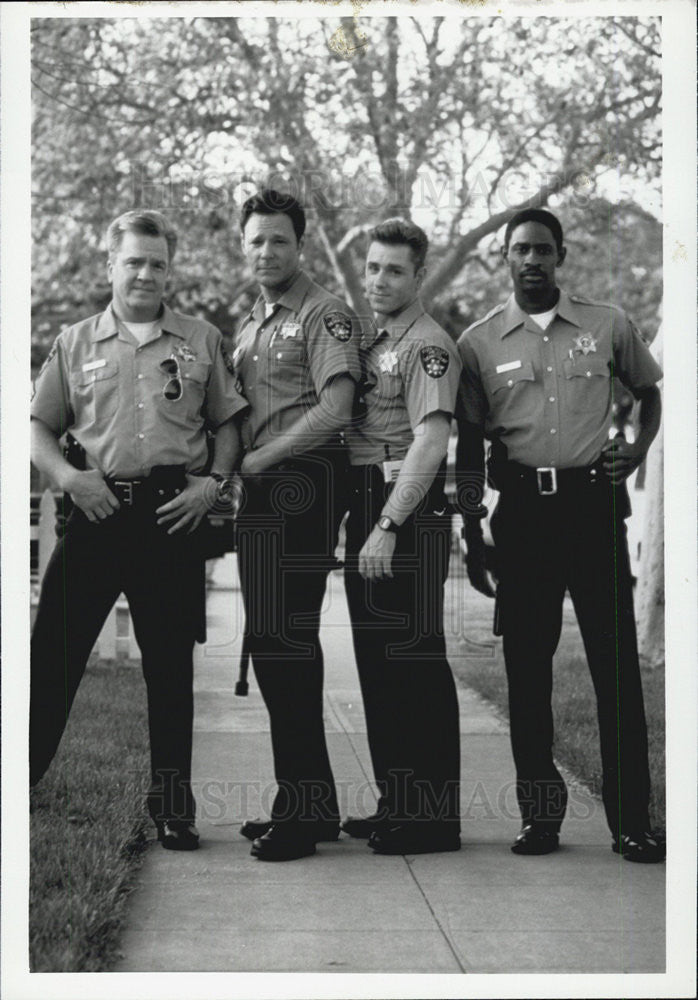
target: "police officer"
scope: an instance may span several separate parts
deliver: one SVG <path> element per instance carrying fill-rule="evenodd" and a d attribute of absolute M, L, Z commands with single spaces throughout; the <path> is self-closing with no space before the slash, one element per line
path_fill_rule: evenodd
<path fill-rule="evenodd" d="M 362 342 L 362 413 L 348 433 L 352 485 L 347 533 L 345 580 L 372 762 L 379 795 L 377 812 L 369 818 L 346 818 L 341 827 L 352 836 L 368 838 L 369 846 L 380 855 L 456 850 L 460 847 L 459 798 L 460 757 L 458 705 L 453 677 L 446 656 L 443 623 L 443 591 L 450 549 L 450 512 L 444 493 L 445 461 L 461 366 L 454 342 L 425 312 L 418 295 L 424 276 L 428 238 L 418 226 L 402 219 L 389 219 L 371 230 L 365 270 L 366 294 L 375 314 L 375 328 Z"/>
<path fill-rule="evenodd" d="M 208 323 L 173 311 L 161 301 L 177 244 L 176 232 L 158 211 L 132 211 L 117 218 L 108 228 L 108 273 L 114 298 L 106 310 L 65 330 L 57 337 L 38 379 L 31 409 L 33 464 L 71 497 L 75 507 L 45 572 L 32 640 L 30 744 L 31 783 L 41 779 L 55 753 L 90 652 L 117 597 L 122 590 L 128 599 L 147 688 L 152 773 L 147 805 L 164 848 L 190 851 L 198 846 L 191 781 L 193 643 L 200 629 L 204 558 L 199 553 L 195 531 L 239 454 L 239 432 L 233 419 L 247 406 L 226 366 L 220 332 Z M 68 429 L 85 453 L 84 469 L 76 469 L 63 458 L 58 440 Z M 211 476 L 202 475 L 208 459 L 206 427 L 217 430 Z"/>
<path fill-rule="evenodd" d="M 457 467 L 462 495 L 470 494 L 470 505 L 463 503 L 469 579 L 482 593 L 492 593 L 486 574 L 478 502 L 484 483 L 483 436 L 492 441 L 489 474 L 501 496 L 491 522 L 499 574 L 500 622 L 509 689 L 511 737 L 523 827 L 511 849 L 518 854 L 546 854 L 556 849 L 567 800 L 566 786 L 553 761 L 552 659 L 560 637 L 563 596 L 568 588 L 576 611 L 597 698 L 603 774 L 603 801 L 615 851 L 631 861 L 652 862 L 664 858 L 664 846 L 650 833 L 647 734 L 638 658 L 625 521 L 630 512 L 625 480 L 644 458 L 660 424 L 659 368 L 637 331 L 621 309 L 568 293 L 557 286 L 556 273 L 566 256 L 561 225 L 550 211 L 531 209 L 514 215 L 506 226 L 503 255 L 513 278 L 514 294 L 464 333 L 458 343 L 463 362 Z M 639 432 L 634 442 L 607 438 L 612 419 L 614 376 L 640 401 Z"/>
<path fill-rule="evenodd" d="M 249 821 L 240 831 L 253 841 L 251 854 L 261 860 L 285 861 L 313 854 L 317 840 L 336 840 L 340 832 L 336 789 L 328 756 L 323 721 L 323 656 L 319 638 L 320 611 L 344 508 L 342 498 L 345 460 L 339 432 L 350 420 L 355 387 L 359 377 L 357 320 L 344 303 L 312 281 L 299 265 L 305 230 L 305 211 L 295 199 L 268 188 L 246 200 L 241 212 L 242 248 L 262 293 L 236 338 L 233 360 L 251 409 L 242 434 L 246 452 L 242 465 L 243 501 L 238 520 L 238 557 L 247 621 L 247 641 L 259 687 L 269 713 L 277 790 L 269 821 Z"/>

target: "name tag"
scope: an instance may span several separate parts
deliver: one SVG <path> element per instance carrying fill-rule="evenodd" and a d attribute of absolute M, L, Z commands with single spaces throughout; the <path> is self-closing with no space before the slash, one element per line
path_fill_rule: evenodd
<path fill-rule="evenodd" d="M 102 358 L 83 364 L 82 369 L 83 372 L 87 372 L 95 370 L 106 366 L 106 359 Z"/>
<path fill-rule="evenodd" d="M 506 372 L 518 369 L 522 367 L 522 362 L 519 360 L 499 365 L 496 368 L 496 372 L 497 374 Z"/>

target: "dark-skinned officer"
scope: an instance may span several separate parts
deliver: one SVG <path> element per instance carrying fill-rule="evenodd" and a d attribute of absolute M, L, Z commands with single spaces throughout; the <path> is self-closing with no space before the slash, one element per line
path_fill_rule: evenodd
<path fill-rule="evenodd" d="M 362 341 L 362 409 L 347 435 L 351 466 L 350 510 L 347 531 L 345 581 L 374 774 L 379 793 L 377 813 L 366 818 L 348 817 L 341 826 L 349 835 L 368 838 L 368 844 L 377 854 L 400 854 L 458 850 L 460 846 L 459 794 L 460 760 L 458 704 L 453 677 L 446 656 L 443 622 L 443 592 L 450 550 L 450 510 L 444 494 L 445 460 L 461 367 L 455 344 L 425 311 L 418 294 L 424 277 L 428 240 L 421 228 L 403 219 L 389 219 L 372 229 L 365 269 L 366 295 L 375 315 L 375 327 Z"/>
<path fill-rule="evenodd" d="M 251 408 L 242 436 L 246 451 L 242 466 L 243 499 L 238 520 L 238 559 L 247 620 L 247 638 L 256 678 L 269 713 L 277 790 L 269 820 L 248 821 L 240 831 L 253 841 L 251 854 L 261 860 L 284 861 L 314 854 L 318 840 L 336 840 L 340 831 L 335 783 L 328 756 L 323 719 L 323 656 L 319 638 L 320 612 L 344 507 L 342 503 L 346 460 L 339 433 L 350 421 L 356 383 L 359 379 L 358 322 L 344 303 L 312 281 L 299 265 L 305 230 L 305 211 L 295 199 L 268 188 L 246 200 L 241 212 L 242 248 L 262 294 L 235 339 L 234 365 Z"/>
<path fill-rule="evenodd" d="M 206 322 L 172 311 L 162 300 L 177 242 L 176 232 L 160 212 L 130 211 L 116 219 L 108 228 L 108 273 L 114 298 L 106 310 L 60 333 L 38 378 L 32 405 L 32 461 L 62 490 L 70 494 L 75 507 L 46 569 L 32 638 L 30 746 L 31 784 L 40 780 L 54 756 L 89 655 L 110 610 L 122 590 L 128 599 L 147 689 L 152 782 L 146 800 L 164 848 L 187 851 L 199 846 L 191 781 L 193 646 L 200 624 L 203 579 L 201 551 L 196 540 L 197 526 L 216 498 L 239 453 L 239 432 L 234 420 L 247 406 L 228 370 L 219 331 Z M 64 459 L 58 440 L 68 429 L 85 453 L 85 469 L 76 469 Z M 206 427 L 216 430 L 212 476 L 201 475 L 208 458 Z"/>
<path fill-rule="evenodd" d="M 557 849 L 567 801 L 566 786 L 553 760 L 552 660 L 561 632 L 563 596 L 568 588 L 575 608 L 597 697 L 603 776 L 603 801 L 615 851 L 632 862 L 662 861 L 665 847 L 651 832 L 648 806 L 650 789 L 646 724 L 639 667 L 625 520 L 630 511 L 625 480 L 643 460 L 660 425 L 660 369 L 634 326 L 622 310 L 558 288 L 557 271 L 567 257 L 561 225 L 551 212 L 534 208 L 514 215 L 506 226 L 503 255 L 513 278 L 513 295 L 463 334 L 458 343 L 463 363 L 457 466 L 464 515 L 469 579 L 479 591 L 492 595 L 485 569 L 479 503 L 484 485 L 484 437 L 491 442 L 489 474 L 500 496 L 491 524 L 499 576 L 499 616 L 508 681 L 511 737 L 523 827 L 511 849 L 519 855 L 545 854 Z M 639 432 L 634 442 L 609 438 L 615 376 L 639 399 Z"/>

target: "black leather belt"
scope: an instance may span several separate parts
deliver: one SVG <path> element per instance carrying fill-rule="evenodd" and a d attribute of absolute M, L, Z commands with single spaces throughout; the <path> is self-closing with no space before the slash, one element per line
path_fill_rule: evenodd
<path fill-rule="evenodd" d="M 497 487 L 502 490 L 507 490 L 519 488 L 536 493 L 541 496 L 553 496 L 563 491 L 572 491 L 597 486 L 611 486 L 600 462 L 590 466 L 565 469 L 557 469 L 553 467 L 529 467 L 509 460 L 497 472 Z"/>
<path fill-rule="evenodd" d="M 122 506 L 133 507 L 146 503 L 152 507 L 154 502 L 159 505 L 179 494 L 184 488 L 186 484 L 186 474 L 184 465 L 175 466 L 158 466 L 153 468 L 148 476 L 135 478 L 123 477 L 105 477 L 106 484 Z"/>

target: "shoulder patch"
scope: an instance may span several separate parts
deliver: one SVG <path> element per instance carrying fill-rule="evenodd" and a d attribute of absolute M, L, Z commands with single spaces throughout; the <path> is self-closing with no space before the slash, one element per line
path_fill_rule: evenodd
<path fill-rule="evenodd" d="M 420 359 L 424 370 L 428 376 L 435 379 L 440 378 L 447 372 L 450 359 L 448 351 L 443 348 L 436 346 L 427 346 L 420 349 Z"/>
<path fill-rule="evenodd" d="M 333 311 L 325 315 L 323 319 L 324 325 L 326 329 L 334 338 L 343 343 L 347 342 L 351 339 L 352 331 L 352 322 L 350 317 L 346 314 L 339 311 Z"/>

